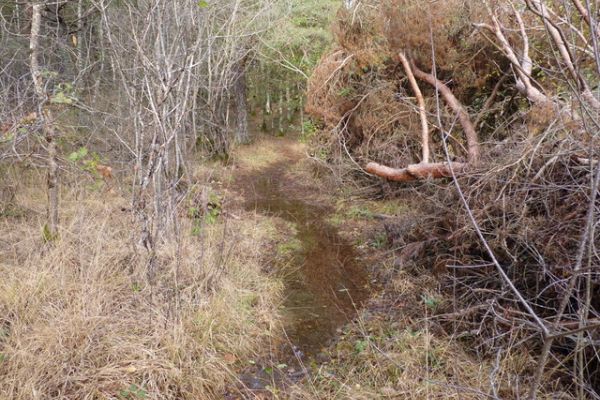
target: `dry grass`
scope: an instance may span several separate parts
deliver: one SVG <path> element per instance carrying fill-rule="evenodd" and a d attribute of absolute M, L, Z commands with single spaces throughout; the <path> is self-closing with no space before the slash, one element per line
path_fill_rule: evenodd
<path fill-rule="evenodd" d="M 379 399 L 470 399 L 474 400 L 500 398 L 505 399 L 526 398 L 528 389 L 528 373 L 535 367 L 536 359 L 530 352 L 508 347 L 497 357 L 478 357 L 469 345 L 471 341 L 467 338 L 450 334 L 439 323 L 437 316 L 449 309 L 452 302 L 438 287 L 437 279 L 425 269 L 421 269 L 421 274 L 393 271 L 388 274 L 388 279 L 379 295 L 372 300 L 355 321 L 345 327 L 335 345 L 328 350 L 329 361 L 313 369 L 314 374 L 310 380 L 292 388 L 280 399 L 347 399 L 356 400 Z M 538 395 L 538 399 L 572 399 L 571 395 L 563 390 L 562 383 L 548 374 Z"/>
<path fill-rule="evenodd" d="M 306 146 L 299 142 L 285 138 L 270 138 L 260 138 L 251 144 L 239 147 L 233 150 L 232 157 L 235 161 L 237 166 L 247 172 L 257 171 L 290 158 L 295 159 L 300 155 L 304 153 L 304 147 Z"/>
<path fill-rule="evenodd" d="M 384 291 L 370 303 L 354 322 L 345 328 L 335 346 L 329 350 L 330 361 L 318 368 L 311 382 L 295 388 L 289 398 L 306 399 L 350 399 L 354 400 L 371 399 L 482 399 L 490 396 L 490 377 L 495 369 L 491 362 L 479 360 L 468 353 L 460 342 L 441 331 L 430 318 L 434 313 L 434 300 L 442 298 L 435 288 L 435 279 L 426 273 L 417 278 L 409 274 L 400 273 L 388 282 Z M 508 386 L 500 389 L 501 398 L 512 398 L 513 393 Z M 514 369 L 512 365 L 504 370 L 507 374 Z"/>
<path fill-rule="evenodd" d="M 43 243 L 40 227 L 43 219 L 44 196 L 38 176 L 34 177 L 17 192 L 18 205 L 28 213 L 25 217 L 0 219 L 0 398 L 15 400 L 51 398 L 70 399 L 200 399 L 221 398 L 226 384 L 237 381 L 235 370 L 252 358 L 270 338 L 278 317 L 276 306 L 282 287 L 263 273 L 259 258 L 261 242 L 268 240 L 259 223 L 251 219 L 227 221 L 226 228 L 222 217 L 214 224 L 204 226 L 201 237 L 192 234 L 192 220 L 182 219 L 181 255 L 178 260 L 176 247 L 164 245 L 160 252 L 158 272 L 150 284 L 147 278 L 142 254 L 136 255 L 131 240 L 133 229 L 130 213 L 120 210 L 127 200 L 117 195 L 79 190 L 63 193 L 61 239 L 49 244 Z"/>

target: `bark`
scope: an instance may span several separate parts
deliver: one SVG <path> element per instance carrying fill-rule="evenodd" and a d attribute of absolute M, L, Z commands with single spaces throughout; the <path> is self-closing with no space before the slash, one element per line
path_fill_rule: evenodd
<path fill-rule="evenodd" d="M 78 0 L 77 9 L 77 35 L 75 36 L 76 40 L 76 55 L 77 75 L 77 81 L 81 81 L 83 78 L 84 53 L 83 44 L 84 40 L 83 27 L 83 0 Z"/>
<path fill-rule="evenodd" d="M 516 77 L 516 87 L 519 92 L 526 97 L 533 103 L 540 104 L 547 104 L 552 103 L 548 97 L 531 83 L 532 62 L 529 53 L 529 42 L 520 14 L 516 13 L 517 19 L 519 23 L 521 34 L 523 41 L 523 47 L 521 51 L 521 57 L 518 57 L 512 46 L 511 46 L 503 32 L 499 22 L 496 17 L 492 15 L 493 26 L 486 24 L 475 24 L 476 27 L 486 29 L 496 36 L 505 55 L 511 63 L 514 68 L 514 73 Z"/>
<path fill-rule="evenodd" d="M 270 91 L 267 91 L 265 106 L 264 111 L 264 115 L 268 115 L 269 117 L 269 121 L 266 130 L 272 132 L 274 129 L 274 119 L 272 107 L 271 102 L 271 96 Z"/>
<path fill-rule="evenodd" d="M 30 66 L 30 70 L 38 103 L 38 119 L 41 123 L 47 146 L 48 157 L 47 188 L 48 203 L 47 206 L 47 229 L 51 237 L 56 237 L 58 232 L 59 216 L 58 210 L 59 204 L 58 169 L 56 140 L 56 136 L 53 125 L 53 118 L 50 110 L 44 110 L 44 105 L 46 98 L 39 62 L 39 44 L 41 25 L 41 15 L 43 4 L 37 3 L 32 4 L 32 17 L 30 37 L 30 49 L 31 53 Z"/>
<path fill-rule="evenodd" d="M 278 131 L 279 135 L 284 133 L 283 122 L 284 118 L 283 107 L 283 98 L 284 96 L 282 92 L 279 93 L 278 108 Z"/>
<path fill-rule="evenodd" d="M 436 179 L 446 177 L 451 177 L 456 174 L 463 172 L 469 164 L 477 164 L 480 154 L 478 136 L 468 113 L 452 92 L 449 87 L 432 75 L 421 70 L 413 63 L 408 60 L 404 54 L 400 52 L 399 56 L 418 101 L 421 120 L 423 151 L 423 159 L 421 163 L 409 165 L 405 168 L 393 168 L 372 162 L 367 164 L 366 171 L 380 177 L 399 182 L 407 182 L 426 179 Z M 447 104 L 457 115 L 466 137 L 468 152 L 468 164 L 456 162 L 446 163 L 429 163 L 429 140 L 425 106 L 422 94 L 416 81 L 415 77 L 435 87 L 441 94 Z"/>
<path fill-rule="evenodd" d="M 369 162 L 364 170 L 370 173 L 386 179 L 398 182 L 408 182 L 426 179 L 437 179 L 445 177 L 450 177 L 454 174 L 462 173 L 466 168 L 468 164 L 455 162 L 449 163 L 422 163 L 409 165 L 405 168 L 392 168 L 373 162 Z"/>
<path fill-rule="evenodd" d="M 462 127 L 466 138 L 468 151 L 468 159 L 469 163 L 477 163 L 480 153 L 478 135 L 472 123 L 468 113 L 458 99 L 455 97 L 450 88 L 434 76 L 421 70 L 412 63 L 411 67 L 415 76 L 419 79 L 435 87 L 441 94 L 448 106 L 457 114 L 459 122 Z"/>
<path fill-rule="evenodd" d="M 233 88 L 235 95 L 237 128 L 236 133 L 236 141 L 239 143 L 245 143 L 249 142 L 248 119 L 248 114 L 246 94 L 246 74 L 244 65 L 241 62 L 238 68 L 238 77 Z"/>
<path fill-rule="evenodd" d="M 547 9 L 543 2 L 539 0 L 528 0 L 527 4 L 530 9 L 541 18 L 544 24 L 562 59 L 573 79 L 578 85 L 580 89 L 582 97 L 596 110 L 600 109 L 600 102 L 593 94 L 587 82 L 579 72 L 574 62 L 574 58 L 570 50 L 567 45 L 564 34 L 555 22 L 551 18 Z M 585 12 L 584 18 L 588 15 Z"/>
<path fill-rule="evenodd" d="M 424 99 L 414 75 L 410 64 L 404 53 L 400 51 L 399 56 L 407 77 L 417 100 L 421 122 L 422 152 L 422 163 L 428 163 L 430 155 L 429 144 L 428 124 L 426 115 L 426 111 Z"/>
<path fill-rule="evenodd" d="M 285 93 L 286 95 L 286 120 L 288 124 L 291 123 L 292 119 L 292 111 L 291 96 L 291 92 L 289 86 L 286 85 Z"/>

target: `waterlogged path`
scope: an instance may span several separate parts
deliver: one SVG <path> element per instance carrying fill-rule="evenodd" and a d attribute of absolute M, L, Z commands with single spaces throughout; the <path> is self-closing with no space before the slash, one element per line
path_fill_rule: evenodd
<path fill-rule="evenodd" d="M 292 346 L 302 358 L 313 358 L 335 336 L 336 330 L 355 316 L 357 310 L 369 294 L 367 268 L 361 263 L 353 246 L 342 238 L 334 226 L 326 221 L 333 211 L 331 207 L 314 200 L 314 196 L 309 195 L 313 189 L 310 182 L 302 182 L 290 173 L 303 158 L 304 154 L 295 142 L 289 139 L 272 138 L 279 154 L 275 161 L 251 172 L 243 173 L 237 180 L 244 196 L 244 206 L 247 210 L 281 218 L 294 225 L 296 235 L 292 265 L 281 266 L 286 285 L 286 299 L 284 303 L 285 329 Z M 256 151 L 260 151 L 261 146 L 256 146 Z"/>

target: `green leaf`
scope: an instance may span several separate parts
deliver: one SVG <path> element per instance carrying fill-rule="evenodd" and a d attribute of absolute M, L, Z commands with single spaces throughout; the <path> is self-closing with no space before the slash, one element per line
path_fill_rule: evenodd
<path fill-rule="evenodd" d="M 81 148 L 74 152 L 70 153 L 68 157 L 69 161 L 74 162 L 76 162 L 83 159 L 84 158 L 88 155 L 88 149 L 85 147 L 81 147 Z"/>
<path fill-rule="evenodd" d="M 205 8 L 208 7 L 209 4 L 208 3 L 206 0 L 201 0 L 198 2 L 198 6 L 201 8 Z"/>
<path fill-rule="evenodd" d="M 13 140 L 14 139 L 14 135 L 11 133 L 8 134 L 2 137 L 0 135 L 0 143 L 7 143 Z"/>
<path fill-rule="evenodd" d="M 71 104 L 74 102 L 73 101 L 70 97 L 66 96 L 64 92 L 60 91 L 59 91 L 50 99 L 50 103 L 55 104 Z"/>
<path fill-rule="evenodd" d="M 147 396 L 147 392 L 142 388 L 134 384 L 131 384 L 128 389 L 122 390 L 119 392 L 120 396 L 128 400 L 141 399 L 145 399 Z"/>
<path fill-rule="evenodd" d="M 363 352 L 367 349 L 368 345 L 368 340 L 357 340 L 355 343 L 355 350 L 357 353 L 361 353 Z"/>
<path fill-rule="evenodd" d="M 210 225 L 214 224 L 217 220 L 219 214 L 218 210 L 212 209 L 210 210 L 209 210 L 205 217 L 205 220 L 208 225 Z"/>
<path fill-rule="evenodd" d="M 200 236 L 202 232 L 203 229 L 201 224 L 195 224 L 192 228 L 191 232 L 192 236 Z"/>
<path fill-rule="evenodd" d="M 76 162 L 78 159 L 78 154 L 77 152 L 74 152 L 70 153 L 68 157 L 67 157 L 69 161 L 74 162 Z"/>
<path fill-rule="evenodd" d="M 140 284 L 136 282 L 135 281 L 132 285 L 132 289 L 134 293 L 137 293 L 141 291 L 141 289 L 142 289 Z"/>
<path fill-rule="evenodd" d="M 421 297 L 422 300 L 425 305 L 425 306 L 434 311 L 440 304 L 440 300 L 435 298 L 436 297 L 429 296 L 425 294 L 422 294 Z"/>

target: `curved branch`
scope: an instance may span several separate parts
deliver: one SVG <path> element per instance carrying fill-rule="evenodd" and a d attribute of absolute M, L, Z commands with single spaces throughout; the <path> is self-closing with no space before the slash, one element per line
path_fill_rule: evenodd
<path fill-rule="evenodd" d="M 468 151 L 468 162 L 475 164 L 479 160 L 480 150 L 478 138 L 478 135 L 471 120 L 469 115 L 459 100 L 455 97 L 450 88 L 434 76 L 419 69 L 413 62 L 411 66 L 414 73 L 417 78 L 437 88 L 447 104 L 457 115 L 464 132 L 466 138 Z"/>
<path fill-rule="evenodd" d="M 424 99 L 414 75 L 410 64 L 404 53 L 405 52 L 400 52 L 399 57 L 416 98 L 418 104 L 421 123 L 422 151 L 422 163 L 428 163 L 430 155 L 429 146 L 429 141 L 428 124 L 426 114 L 426 109 Z"/>

